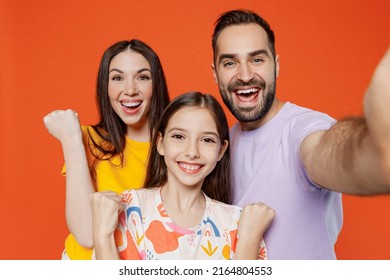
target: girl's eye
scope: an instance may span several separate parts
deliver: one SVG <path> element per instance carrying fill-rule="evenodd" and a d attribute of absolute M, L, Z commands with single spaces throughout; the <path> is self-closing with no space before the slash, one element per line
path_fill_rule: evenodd
<path fill-rule="evenodd" d="M 184 139 L 184 136 L 179 134 L 173 134 L 171 137 L 175 139 L 180 140 Z"/>
<path fill-rule="evenodd" d="M 207 143 L 216 143 L 216 140 L 212 138 L 204 138 L 203 141 Z"/>

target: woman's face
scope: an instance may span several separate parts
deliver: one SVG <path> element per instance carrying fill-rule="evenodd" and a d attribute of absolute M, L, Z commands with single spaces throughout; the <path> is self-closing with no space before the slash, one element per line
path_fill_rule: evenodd
<path fill-rule="evenodd" d="M 147 127 L 151 100 L 153 90 L 151 68 L 149 62 L 140 54 L 132 50 L 127 50 L 118 54 L 112 58 L 109 68 L 109 74 L 108 93 L 111 105 L 115 112 L 128 127 L 137 130 Z"/>

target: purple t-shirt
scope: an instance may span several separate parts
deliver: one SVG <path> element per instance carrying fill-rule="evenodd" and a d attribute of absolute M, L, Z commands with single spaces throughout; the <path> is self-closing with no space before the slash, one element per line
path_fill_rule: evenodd
<path fill-rule="evenodd" d="M 233 204 L 243 207 L 247 204 L 255 202 L 262 202 L 274 208 L 276 212 L 275 219 L 263 238 L 267 246 L 269 259 L 298 259 L 302 260 L 315 259 L 335 259 L 334 245 L 341 229 L 343 220 L 341 194 L 324 189 L 313 183 L 307 176 L 302 162 L 300 158 L 300 145 L 305 136 L 313 132 L 330 128 L 335 121 L 325 114 L 294 105 L 287 102 L 275 117 L 258 129 L 251 131 L 242 131 L 238 123 L 231 128 L 230 135 L 232 158 L 232 169 L 234 190 Z"/>

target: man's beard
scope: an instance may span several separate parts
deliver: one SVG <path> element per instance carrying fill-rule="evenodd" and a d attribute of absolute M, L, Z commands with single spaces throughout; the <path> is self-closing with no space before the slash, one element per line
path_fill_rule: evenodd
<path fill-rule="evenodd" d="M 265 116 L 270 109 L 273 103 L 275 97 L 276 85 L 276 75 L 274 79 L 269 85 L 268 89 L 263 94 L 261 103 L 256 107 L 245 108 L 241 108 L 234 104 L 233 100 L 232 93 L 236 88 L 241 87 L 255 87 L 265 89 L 265 82 L 262 80 L 253 80 L 249 83 L 245 83 L 238 81 L 231 85 L 229 85 L 227 91 L 225 91 L 220 88 L 220 92 L 223 100 L 225 104 L 238 121 L 243 122 L 253 122 L 258 120 Z"/>

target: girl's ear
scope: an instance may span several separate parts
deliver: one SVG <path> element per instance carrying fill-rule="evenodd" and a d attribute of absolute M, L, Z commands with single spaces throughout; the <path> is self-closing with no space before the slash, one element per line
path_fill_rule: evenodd
<path fill-rule="evenodd" d="M 161 133 L 160 131 L 158 134 L 157 141 L 156 145 L 158 153 L 162 156 L 164 156 L 163 138 L 162 134 Z"/>
<path fill-rule="evenodd" d="M 227 140 L 226 139 L 221 147 L 220 151 L 218 155 L 218 160 L 219 162 L 222 158 L 227 149 L 229 144 Z"/>

